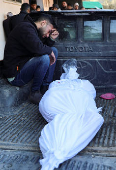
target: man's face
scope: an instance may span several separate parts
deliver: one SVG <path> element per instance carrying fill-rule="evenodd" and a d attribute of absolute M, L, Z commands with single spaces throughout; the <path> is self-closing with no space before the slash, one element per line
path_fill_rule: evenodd
<path fill-rule="evenodd" d="M 32 4 L 31 7 L 33 10 L 36 10 L 37 4 Z"/>
<path fill-rule="evenodd" d="M 71 6 L 67 6 L 67 9 L 71 10 L 73 7 Z"/>
<path fill-rule="evenodd" d="M 79 6 L 77 5 L 75 5 L 75 10 L 78 10 Z"/>
<path fill-rule="evenodd" d="M 47 22 L 46 21 L 45 25 L 44 25 L 40 28 L 39 28 L 38 32 L 39 30 L 40 35 L 42 38 L 46 38 L 47 37 L 48 38 L 52 32 L 53 26 L 53 25 Z"/>
<path fill-rule="evenodd" d="M 67 7 L 67 4 L 64 0 L 62 3 L 62 7 Z"/>
<path fill-rule="evenodd" d="M 39 8 L 37 8 L 36 11 L 41 11 L 41 9 Z"/>
<path fill-rule="evenodd" d="M 59 9 L 55 7 L 54 8 L 53 6 L 53 10 L 56 11 Z"/>

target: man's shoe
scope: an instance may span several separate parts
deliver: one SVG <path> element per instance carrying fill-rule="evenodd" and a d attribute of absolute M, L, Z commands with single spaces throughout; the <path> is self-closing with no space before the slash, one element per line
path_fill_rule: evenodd
<path fill-rule="evenodd" d="M 39 104 L 40 101 L 43 95 L 39 92 L 41 91 L 34 91 L 36 92 L 31 92 L 30 96 L 29 97 L 29 101 L 35 104 Z"/>

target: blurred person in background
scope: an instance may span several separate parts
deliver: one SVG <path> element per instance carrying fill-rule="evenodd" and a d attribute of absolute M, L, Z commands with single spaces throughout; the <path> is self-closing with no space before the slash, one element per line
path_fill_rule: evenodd
<path fill-rule="evenodd" d="M 37 3 L 36 0 L 32 0 L 30 4 L 31 10 L 30 8 L 31 12 L 35 12 L 37 7 Z"/>
<path fill-rule="evenodd" d="M 74 9 L 77 10 L 79 9 L 79 3 L 75 3 L 74 5 Z"/>
<path fill-rule="evenodd" d="M 21 5 L 20 12 L 20 13 L 16 15 L 14 15 L 11 19 L 10 23 L 10 27 L 11 31 L 16 27 L 16 25 L 23 21 L 24 21 L 25 16 L 29 13 L 30 13 L 30 5 L 28 3 L 24 3 Z"/>
<path fill-rule="evenodd" d="M 67 5 L 67 10 L 73 10 L 74 9 L 72 5 L 69 3 Z"/>
<path fill-rule="evenodd" d="M 11 15 L 7 17 L 9 18 L 4 21 L 3 22 L 3 26 L 6 38 L 7 39 L 10 33 L 16 26 L 18 24 L 24 20 L 25 16 L 29 13 L 30 13 L 30 5 L 28 3 L 24 3 L 21 5 L 20 12 L 20 13 L 16 15 L 12 16 L 12 15 L 10 12 L 8 15 L 10 14 Z"/>
<path fill-rule="evenodd" d="M 37 5 L 36 10 L 37 11 L 41 11 L 41 9 L 39 5 Z"/>
<path fill-rule="evenodd" d="M 53 10 L 56 11 L 61 11 L 61 9 L 60 9 L 58 4 L 53 4 Z"/>
<path fill-rule="evenodd" d="M 61 10 L 67 10 L 67 2 L 65 1 L 62 2 Z"/>

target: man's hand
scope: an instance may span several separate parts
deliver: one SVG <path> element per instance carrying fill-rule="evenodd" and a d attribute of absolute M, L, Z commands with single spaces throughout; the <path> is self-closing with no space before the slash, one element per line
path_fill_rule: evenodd
<path fill-rule="evenodd" d="M 54 40 L 58 37 L 59 33 L 55 28 L 53 29 L 52 29 L 50 34 L 50 38 Z"/>
<path fill-rule="evenodd" d="M 54 54 L 52 50 L 52 53 L 49 55 L 50 59 L 50 65 L 53 65 L 55 63 L 56 59 Z"/>

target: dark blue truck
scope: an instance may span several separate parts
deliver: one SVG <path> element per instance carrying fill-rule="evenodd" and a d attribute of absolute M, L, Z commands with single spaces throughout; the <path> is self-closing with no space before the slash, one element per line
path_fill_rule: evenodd
<path fill-rule="evenodd" d="M 54 46 L 59 50 L 59 55 L 54 75 L 54 80 L 59 79 L 62 72 L 62 64 L 68 59 L 74 58 L 77 59 L 79 78 L 88 80 L 95 86 L 97 93 L 96 102 L 98 107 L 102 107 L 102 111 L 101 113 L 105 121 L 101 129 L 87 147 L 76 156 L 60 165 L 59 170 L 116 170 L 116 99 L 108 100 L 100 98 L 100 95 L 106 93 L 116 93 L 116 10 L 83 10 L 75 11 L 64 11 L 56 12 L 54 11 L 44 12 L 53 15 L 60 34 Z M 2 75 L 2 60 L 0 63 L 0 135 L 0 170 L 39 170 L 40 166 L 39 161 L 42 156 L 39 147 L 38 140 L 41 131 L 47 122 L 42 117 L 38 110 L 38 106 L 30 103 L 28 100 L 29 90 L 31 82 L 29 84 L 19 88 L 11 86 Z M 31 14 L 32 16 L 36 14 Z"/>

